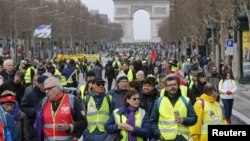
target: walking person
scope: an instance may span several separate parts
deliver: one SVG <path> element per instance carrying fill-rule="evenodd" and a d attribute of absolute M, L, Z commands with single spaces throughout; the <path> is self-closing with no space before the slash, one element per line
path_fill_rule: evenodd
<path fill-rule="evenodd" d="M 86 114 L 88 125 L 87 129 L 83 131 L 83 133 L 84 141 L 99 141 L 104 139 L 108 135 L 104 128 L 104 123 L 106 123 L 110 115 L 113 111 L 114 103 L 111 95 L 107 95 L 105 92 L 105 81 L 101 78 L 95 78 L 92 82 L 92 90 L 83 98 L 86 109 Z"/>
<path fill-rule="evenodd" d="M 234 95 L 237 89 L 236 83 L 233 76 L 232 71 L 226 71 L 223 75 L 223 76 L 219 83 L 219 90 L 222 101 L 224 108 L 225 111 L 224 112 L 226 120 L 227 120 L 228 124 L 231 124 L 231 118 L 233 106 L 234 99 Z"/>
<path fill-rule="evenodd" d="M 145 111 L 139 107 L 140 105 L 140 100 L 139 93 L 134 90 L 130 90 L 126 93 L 124 101 L 124 106 L 119 108 L 115 110 L 105 125 L 105 130 L 109 133 L 114 133 L 119 132 L 123 136 L 122 137 L 121 141 L 146 141 L 150 136 L 150 126 L 149 119 Z"/>
<path fill-rule="evenodd" d="M 0 98 L 0 101 L 2 105 L 4 111 L 10 114 L 13 118 L 18 129 L 18 131 L 20 138 L 21 141 L 29 141 L 31 140 L 29 132 L 29 128 L 25 128 L 28 124 L 28 119 L 24 113 L 20 110 L 18 102 L 16 101 L 16 97 L 14 92 L 7 90 L 5 90 L 2 94 Z"/>
<path fill-rule="evenodd" d="M 197 114 L 197 120 L 196 124 L 190 127 L 190 135 L 193 140 L 194 141 L 208 141 L 208 125 L 217 125 L 226 124 L 223 120 L 224 115 L 223 114 L 222 109 L 219 103 L 216 101 L 218 94 L 216 87 L 216 86 L 210 83 L 207 83 L 204 87 L 204 93 L 199 97 L 198 97 L 196 102 L 194 105 L 194 109 Z"/>
<path fill-rule="evenodd" d="M 63 92 L 63 88 L 59 79 L 55 77 L 48 77 L 44 82 L 44 88 L 46 95 L 46 96 L 41 103 L 40 107 L 43 112 L 43 122 L 42 131 L 43 135 L 38 135 L 38 139 L 42 139 L 48 141 L 54 141 L 65 140 L 76 141 L 81 137 L 83 130 L 87 127 L 87 123 L 85 114 L 84 109 L 82 109 L 81 105 L 77 98 L 74 95 Z M 38 129 L 36 128 L 36 130 L 40 130 Z"/>
<path fill-rule="evenodd" d="M 105 78 L 107 78 L 108 82 L 108 91 L 112 90 L 111 89 L 113 80 L 115 75 L 115 71 L 113 67 L 112 66 L 112 62 L 110 61 L 109 60 L 105 67 Z"/>
<path fill-rule="evenodd" d="M 167 140 L 182 141 L 188 141 L 189 131 L 189 126 L 191 126 L 195 124 L 197 120 L 197 117 L 192 104 L 188 97 L 185 96 L 181 94 L 181 92 L 179 88 L 179 82 L 178 78 L 173 76 L 168 76 L 170 77 L 167 77 L 165 82 L 166 88 L 166 90 L 163 96 L 157 99 L 155 103 L 152 111 L 150 120 L 151 126 L 153 130 L 154 137 L 163 141 Z"/>

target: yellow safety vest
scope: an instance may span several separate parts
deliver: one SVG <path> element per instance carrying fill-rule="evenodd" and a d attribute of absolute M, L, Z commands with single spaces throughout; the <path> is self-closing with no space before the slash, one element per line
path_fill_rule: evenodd
<path fill-rule="evenodd" d="M 181 87 L 179 87 L 181 91 L 181 93 L 183 96 L 187 96 L 187 86 L 181 85 L 179 86 Z M 163 96 L 165 92 L 165 88 L 162 88 L 160 92 L 160 96 Z"/>
<path fill-rule="evenodd" d="M 55 75 L 59 77 L 61 77 L 61 72 L 57 69 L 56 68 L 54 76 Z"/>
<path fill-rule="evenodd" d="M 87 84 L 85 84 L 81 86 L 80 89 L 81 98 L 83 99 L 85 95 L 84 93 L 86 85 Z"/>
<path fill-rule="evenodd" d="M 66 86 L 67 84 L 66 78 L 63 74 L 62 76 L 61 72 L 57 69 L 56 68 L 54 76 L 55 75 L 56 75 L 60 77 L 61 84 L 62 86 Z"/>
<path fill-rule="evenodd" d="M 223 124 L 223 114 L 221 109 L 219 103 L 215 104 L 212 104 L 204 100 L 203 115 L 203 123 L 201 129 L 201 134 L 206 134 L 207 136 L 208 132 L 208 125 L 216 125 Z M 199 102 L 202 102 L 200 99 Z"/>
<path fill-rule="evenodd" d="M 133 81 L 133 72 L 130 68 L 127 74 L 128 80 L 129 82 Z M 125 74 L 123 70 L 119 73 L 124 73 Z"/>
<path fill-rule="evenodd" d="M 180 117 L 187 117 L 187 109 L 184 103 L 181 98 L 178 99 L 174 107 L 172 105 L 168 98 L 165 95 L 161 100 L 159 106 L 159 118 L 158 125 L 161 135 L 164 139 L 165 140 L 173 140 L 175 139 L 177 135 L 182 135 L 187 141 L 188 139 L 189 131 L 187 126 L 185 126 L 181 124 L 177 124 L 175 121 L 175 116 L 174 112 L 178 111 Z M 189 99 L 187 97 L 183 96 L 186 100 L 188 103 L 189 101 Z"/>
<path fill-rule="evenodd" d="M 92 133 L 97 127 L 100 132 L 105 132 L 104 125 L 107 121 L 108 120 L 110 115 L 109 106 L 107 98 L 105 96 L 102 102 L 101 106 L 99 110 L 96 107 L 96 105 L 93 96 L 90 96 L 89 99 L 87 107 L 87 114 L 88 129 L 89 133 Z M 110 96 L 110 101 L 112 98 L 112 96 Z M 86 100 L 86 95 L 85 97 L 85 102 Z"/>
<path fill-rule="evenodd" d="M 31 83 L 32 79 L 31 81 L 32 77 L 31 79 L 31 67 L 29 67 L 28 69 L 27 67 L 27 71 L 26 69 L 24 80 L 25 80 L 25 84 L 27 84 Z"/>
<path fill-rule="evenodd" d="M 181 94 L 185 96 L 187 96 L 187 90 L 188 92 L 187 86 L 183 85 L 180 85 L 179 87 L 181 91 Z"/>
<path fill-rule="evenodd" d="M 118 61 L 116 61 L 112 63 L 112 68 L 113 66 L 114 70 L 119 71 L 121 67 L 121 63 Z M 117 63 L 118 67 L 118 69 L 116 69 L 114 68 L 116 63 Z"/>
<path fill-rule="evenodd" d="M 160 96 L 164 96 L 165 90 L 165 88 L 162 88 L 160 92 Z"/>
<path fill-rule="evenodd" d="M 139 108 L 135 113 L 135 126 L 140 127 L 142 126 L 142 122 L 145 115 L 145 110 L 141 108 Z M 119 113 L 117 113 L 119 109 L 117 109 L 113 111 L 114 116 L 115 120 L 116 125 L 117 124 L 121 123 L 120 118 L 120 116 L 122 116 L 122 123 L 127 123 L 127 117 L 123 115 L 117 114 Z M 123 137 L 121 141 L 128 141 L 128 135 L 127 131 L 123 130 L 120 131 L 122 132 L 120 132 L 122 136 Z M 142 138 L 138 136 L 136 137 L 137 139 L 137 141 L 143 141 L 143 138 Z"/>

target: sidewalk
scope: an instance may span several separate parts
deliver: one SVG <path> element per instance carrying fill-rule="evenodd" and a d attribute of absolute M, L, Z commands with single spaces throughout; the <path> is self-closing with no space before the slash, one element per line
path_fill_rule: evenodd
<path fill-rule="evenodd" d="M 246 124 L 250 124 L 250 104 L 250 84 L 237 84 L 238 88 L 237 92 L 237 96 L 235 98 L 233 108 L 232 115 L 241 121 Z"/>

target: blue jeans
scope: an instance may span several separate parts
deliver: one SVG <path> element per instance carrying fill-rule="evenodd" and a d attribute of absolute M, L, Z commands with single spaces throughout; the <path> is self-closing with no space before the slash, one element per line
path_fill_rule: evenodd
<path fill-rule="evenodd" d="M 224 107 L 224 115 L 227 121 L 230 121 L 231 118 L 233 105 L 234 99 L 222 99 L 222 100 Z"/>

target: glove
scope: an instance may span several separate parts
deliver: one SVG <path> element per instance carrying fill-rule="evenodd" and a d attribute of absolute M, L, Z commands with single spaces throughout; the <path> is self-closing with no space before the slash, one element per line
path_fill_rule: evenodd
<path fill-rule="evenodd" d="M 231 91 L 227 91 L 227 94 L 230 95 L 233 93 Z"/>

